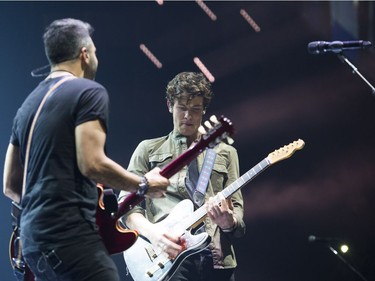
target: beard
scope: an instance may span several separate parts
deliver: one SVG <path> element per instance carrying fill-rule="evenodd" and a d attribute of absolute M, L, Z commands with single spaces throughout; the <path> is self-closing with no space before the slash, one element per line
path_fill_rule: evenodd
<path fill-rule="evenodd" d="M 96 62 L 92 60 L 86 67 L 85 71 L 84 72 L 84 78 L 90 79 L 91 80 L 95 80 L 97 69 L 98 65 L 97 62 Z"/>

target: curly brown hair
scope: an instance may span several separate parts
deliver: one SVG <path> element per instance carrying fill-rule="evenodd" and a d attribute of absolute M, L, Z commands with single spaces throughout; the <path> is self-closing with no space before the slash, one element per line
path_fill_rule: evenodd
<path fill-rule="evenodd" d="M 168 84 L 166 88 L 166 98 L 172 106 L 175 100 L 180 98 L 183 93 L 188 94 L 190 100 L 196 96 L 203 96 L 203 104 L 204 110 L 207 108 L 213 96 L 211 88 L 211 84 L 205 77 L 202 73 L 194 72 L 181 72 L 174 77 Z"/>

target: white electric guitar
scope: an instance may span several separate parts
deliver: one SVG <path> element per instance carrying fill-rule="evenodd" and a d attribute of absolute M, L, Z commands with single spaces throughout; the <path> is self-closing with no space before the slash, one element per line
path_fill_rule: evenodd
<path fill-rule="evenodd" d="M 131 275 L 135 281 L 167 281 L 171 278 L 181 263 L 189 256 L 199 252 L 206 248 L 209 244 L 211 240 L 210 236 L 205 232 L 197 234 L 194 234 L 190 231 L 200 224 L 207 215 L 205 204 L 194 211 L 193 202 L 187 199 L 178 203 L 164 220 L 154 224 L 156 230 L 158 228 L 168 229 L 174 233 L 181 236 L 185 242 L 184 244 L 185 248 L 174 260 L 169 259 L 167 255 L 159 248 L 152 245 L 148 239 L 140 235 L 134 245 L 123 252 L 126 265 Z M 235 181 L 220 192 L 226 199 L 240 189 L 271 165 L 277 162 L 290 157 L 295 151 L 303 148 L 304 144 L 303 140 L 298 140 L 271 153 L 264 159 L 251 169 Z M 222 197 L 218 193 L 214 198 L 218 205 L 221 201 Z"/>

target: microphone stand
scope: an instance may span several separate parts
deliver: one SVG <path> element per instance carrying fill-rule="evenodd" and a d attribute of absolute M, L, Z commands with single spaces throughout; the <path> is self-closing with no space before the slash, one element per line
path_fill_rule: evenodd
<path fill-rule="evenodd" d="M 339 254 L 331 245 L 327 245 L 330 250 L 346 265 L 355 273 L 364 281 L 368 281 L 360 272 L 345 259 L 344 258 L 344 257 Z"/>
<path fill-rule="evenodd" d="M 361 77 L 364 82 L 371 88 L 372 92 L 372 93 L 375 97 L 375 89 L 366 79 L 358 70 L 347 58 L 347 57 L 344 56 L 342 52 L 341 52 L 337 54 L 338 58 L 344 63 L 347 63 L 352 69 L 353 74 L 356 74 Z"/>

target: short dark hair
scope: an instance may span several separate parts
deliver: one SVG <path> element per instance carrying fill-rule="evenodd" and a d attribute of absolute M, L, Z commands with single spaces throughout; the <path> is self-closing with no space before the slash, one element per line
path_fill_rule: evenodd
<path fill-rule="evenodd" d="M 89 46 L 92 42 L 91 35 L 94 30 L 90 24 L 76 19 L 66 18 L 53 21 L 47 28 L 43 36 L 43 39 L 46 55 L 51 65 L 54 65 L 59 63 L 77 58 L 79 55 L 81 48 Z"/>
<path fill-rule="evenodd" d="M 194 72 L 181 72 L 174 77 L 168 84 L 166 88 L 166 99 L 173 105 L 175 100 L 180 98 L 183 93 L 189 94 L 189 100 L 197 96 L 203 96 L 203 106 L 205 110 L 207 108 L 213 96 L 211 88 L 211 84 L 202 73 Z"/>

